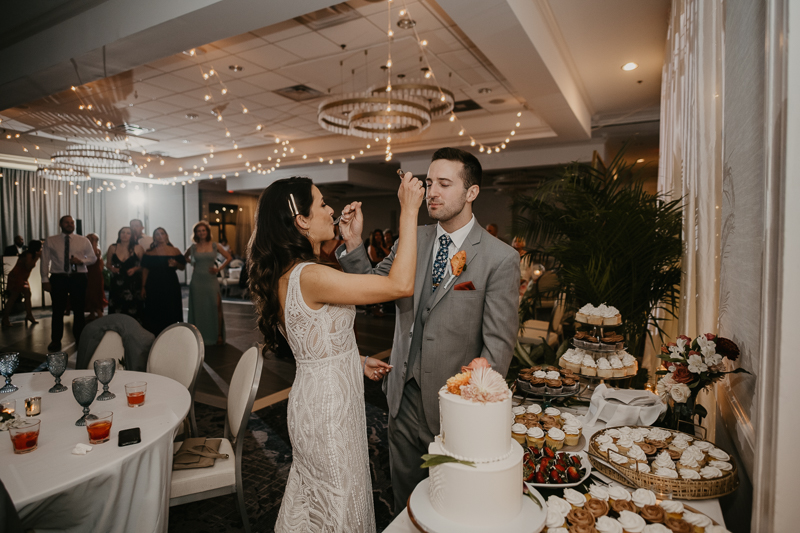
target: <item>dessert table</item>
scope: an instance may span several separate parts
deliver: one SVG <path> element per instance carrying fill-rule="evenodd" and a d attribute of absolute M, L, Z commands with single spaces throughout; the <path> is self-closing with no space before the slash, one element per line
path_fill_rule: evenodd
<path fill-rule="evenodd" d="M 706 515 L 720 525 L 725 525 L 719 501 L 719 499 L 710 499 L 706 500 L 694 500 L 690 501 L 680 500 L 676 500 L 692 507 L 698 511 Z M 390 524 L 387 528 L 382 531 L 385 533 L 419 533 L 419 531 L 412 523 L 408 516 L 407 509 L 404 509 Z M 606 427 L 605 422 L 600 421 L 595 426 L 584 426 L 583 433 L 586 438 L 586 445 L 583 450 L 588 451 L 588 444 L 592 435 Z M 587 408 L 571 409 L 559 408 L 563 411 L 571 412 L 577 416 L 581 416 L 586 414 Z M 602 474 L 593 470 L 592 474 L 597 476 L 611 485 L 615 485 L 624 486 L 611 480 Z M 593 482 L 591 476 L 587 481 L 588 485 Z M 519 398 L 515 397 L 515 403 Z"/>
<path fill-rule="evenodd" d="M 20 390 L 0 395 L 0 401 L 16 399 L 16 411 L 25 415 L 24 398 L 41 395 L 41 414 L 32 419 L 39 419 L 41 426 L 37 449 L 27 454 L 15 455 L 7 432 L 0 432 L 0 478 L 4 483 L 25 527 L 41 532 L 53 531 L 96 532 L 167 532 L 169 497 L 172 468 L 172 442 L 190 407 L 191 398 L 186 388 L 170 378 L 141 372 L 117 371 L 108 389 L 117 397 L 104 402 L 94 401 L 90 407 L 92 412 L 112 411 L 114 415 L 109 442 L 97 445 L 84 456 L 71 453 L 78 443 L 89 444 L 87 428 L 74 425 L 83 412 L 71 390 L 72 379 L 95 374 L 89 370 L 67 370 L 61 380 L 70 390 L 59 393 L 47 393 L 55 379 L 48 373 L 24 373 L 14 375 L 12 381 Z M 128 407 L 123 385 L 135 381 L 147 381 L 145 404 L 137 409 Z M 135 427 L 141 429 L 141 443 L 118 447 L 118 431 Z"/>

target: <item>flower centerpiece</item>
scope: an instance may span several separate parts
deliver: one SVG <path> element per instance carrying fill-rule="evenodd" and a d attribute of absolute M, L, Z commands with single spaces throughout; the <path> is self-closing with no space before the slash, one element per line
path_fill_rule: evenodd
<path fill-rule="evenodd" d="M 662 346 L 660 356 L 664 369 L 657 371 L 661 377 L 657 383 L 656 390 L 660 397 L 669 407 L 666 420 L 671 428 L 678 430 L 681 422 L 693 424 L 694 416 L 699 416 L 701 420 L 707 415 L 706 409 L 696 402 L 697 394 L 730 373 L 750 373 L 741 367 L 727 372 L 724 360 L 735 361 L 739 355 L 739 347 L 731 340 L 706 333 L 693 340 L 682 334 L 675 341 Z"/>

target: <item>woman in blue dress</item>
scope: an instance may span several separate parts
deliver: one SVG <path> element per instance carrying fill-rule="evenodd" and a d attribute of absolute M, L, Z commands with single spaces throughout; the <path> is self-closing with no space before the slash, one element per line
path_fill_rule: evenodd
<path fill-rule="evenodd" d="M 222 345 L 225 341 L 225 331 L 219 285 L 217 276 L 232 260 L 231 254 L 219 244 L 212 242 L 210 226 L 208 222 L 201 220 L 193 226 L 193 239 L 194 243 L 185 253 L 186 261 L 191 263 L 193 270 L 189 289 L 189 303 L 188 322 L 197 326 L 203 337 L 204 343 L 208 345 L 215 344 Z M 224 261 L 220 266 L 216 265 L 217 254 L 224 256 Z"/>

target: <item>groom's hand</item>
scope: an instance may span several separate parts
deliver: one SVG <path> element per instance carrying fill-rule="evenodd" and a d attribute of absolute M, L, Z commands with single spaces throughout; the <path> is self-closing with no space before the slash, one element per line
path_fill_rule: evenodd
<path fill-rule="evenodd" d="M 348 253 L 362 245 L 362 241 L 361 236 L 363 228 L 363 215 L 361 209 L 361 202 L 354 202 L 344 207 L 342 213 L 342 217 L 339 226 L 341 234 L 346 246 L 346 249 Z"/>

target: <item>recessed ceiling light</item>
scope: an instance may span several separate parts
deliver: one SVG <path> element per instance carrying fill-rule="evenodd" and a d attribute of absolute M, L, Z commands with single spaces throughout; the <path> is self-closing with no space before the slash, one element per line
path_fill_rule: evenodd
<path fill-rule="evenodd" d="M 481 88 L 477 91 L 481 94 L 488 94 L 492 92 L 492 89 L 490 88 Z"/>
<path fill-rule="evenodd" d="M 497 105 L 505 103 L 505 100 L 503 99 L 497 98 L 499 99 L 494 99 L 489 101 L 490 104 L 494 104 Z"/>
<path fill-rule="evenodd" d="M 645 162 L 645 159 L 641 158 L 636 160 L 636 163 L 641 163 Z"/>
<path fill-rule="evenodd" d="M 200 117 L 198 116 L 200 115 L 193 113 L 189 113 L 185 115 L 187 119 L 194 120 Z"/>
<path fill-rule="evenodd" d="M 181 143 L 188 144 L 189 142 L 189 141 L 185 139 L 181 141 L 183 142 Z"/>
<path fill-rule="evenodd" d="M 229 69 L 235 72 L 239 72 L 243 70 L 243 67 L 239 65 L 231 65 L 230 64 Z"/>
<path fill-rule="evenodd" d="M 620 68 L 625 71 L 631 71 L 637 69 L 639 65 L 633 62 L 630 62 L 625 64 Z"/>

